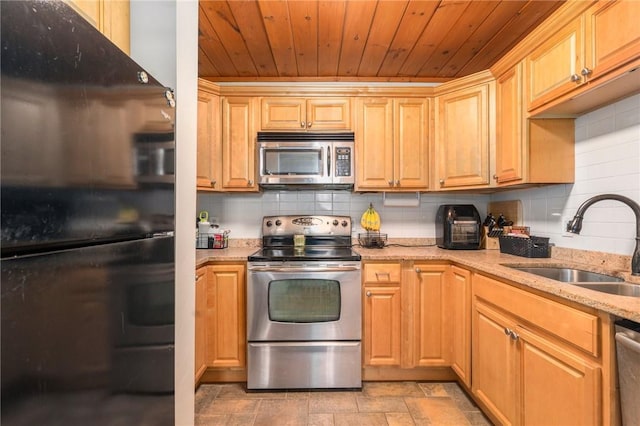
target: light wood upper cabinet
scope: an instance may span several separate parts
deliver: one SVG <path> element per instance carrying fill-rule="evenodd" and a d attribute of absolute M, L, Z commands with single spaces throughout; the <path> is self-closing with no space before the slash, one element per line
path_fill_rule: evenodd
<path fill-rule="evenodd" d="M 428 142 L 429 104 L 426 98 L 358 98 L 356 102 L 356 191 L 376 190 L 389 191 L 416 191 L 429 189 L 429 146 Z"/>
<path fill-rule="evenodd" d="M 204 80 L 199 80 L 198 95 L 198 109 L 197 164 L 196 170 L 197 190 L 215 190 L 220 188 L 221 178 L 221 149 L 220 140 L 221 136 L 220 121 L 220 98 L 216 86 Z"/>
<path fill-rule="evenodd" d="M 586 76 L 591 79 L 600 76 L 617 67 L 626 63 L 640 55 L 640 13 L 640 2 L 633 0 L 620 0 L 616 1 L 600 1 L 586 12 L 586 37 L 590 42 L 586 50 L 587 65 L 592 72 Z"/>
<path fill-rule="evenodd" d="M 523 64 L 520 63 L 497 79 L 496 90 L 496 121 L 497 125 L 496 138 L 496 169 L 494 178 L 499 185 L 507 182 L 522 181 L 524 177 L 523 165 L 524 145 L 523 127 L 524 121 L 522 87 L 522 72 Z"/>
<path fill-rule="evenodd" d="M 571 98 L 617 79 L 624 73 L 618 69 L 626 64 L 631 68 L 636 67 L 640 61 L 640 28 L 637 24 L 640 19 L 640 3 L 633 0 L 620 0 L 616 1 L 599 1 L 569 22 L 563 23 L 561 29 L 537 47 L 526 57 L 527 103 L 528 110 L 535 114 L 542 112 L 552 104 L 565 101 L 574 102 L 579 105 L 581 101 L 575 101 Z M 617 97 L 633 92 L 639 87 L 636 76 L 635 82 L 618 84 L 610 90 Z M 585 107 L 596 107 L 598 103 L 616 99 L 604 94 L 598 94 L 587 101 L 582 101 Z"/>
<path fill-rule="evenodd" d="M 216 368 L 244 368 L 246 364 L 246 289 L 245 264 L 221 264 L 207 266 L 206 291 L 206 324 L 207 328 L 206 337 L 206 366 Z"/>
<path fill-rule="evenodd" d="M 243 191 L 247 192 L 258 191 L 258 186 L 256 180 L 256 156 L 255 151 L 257 98 L 251 97 L 222 97 L 222 130 L 221 153 L 221 191 Z"/>
<path fill-rule="evenodd" d="M 498 78 L 496 86 L 496 126 L 495 173 L 493 177 L 497 186 L 550 183 L 570 183 L 574 181 L 574 120 L 570 118 L 564 119 L 526 119 L 523 104 L 523 66 L 522 61 Z"/>
<path fill-rule="evenodd" d="M 115 44 L 125 53 L 130 54 L 130 4 L 129 0 L 120 0 L 116 1 L 104 0 L 66 0 L 66 2 L 85 18 L 89 22 Z"/>
<path fill-rule="evenodd" d="M 527 72 L 528 90 L 527 89 L 528 111 L 533 110 L 563 94 L 575 88 L 583 80 L 580 74 L 585 58 L 583 19 L 579 17 L 571 22 L 534 50 L 525 60 Z"/>
<path fill-rule="evenodd" d="M 490 166 L 489 159 L 490 145 L 494 140 L 494 110 L 495 82 L 491 79 L 484 82 L 467 86 L 451 92 L 445 93 L 436 97 L 436 130 L 437 134 L 435 146 L 438 165 L 437 175 L 439 188 L 444 189 L 471 188 L 486 187 L 490 184 L 489 178 Z"/>
<path fill-rule="evenodd" d="M 201 267 L 196 271 L 195 294 L 195 386 L 199 384 L 200 379 L 206 370 L 207 366 L 206 362 L 207 330 L 207 271 L 206 267 Z"/>
<path fill-rule="evenodd" d="M 364 366 L 401 366 L 401 317 L 402 313 L 401 304 L 401 263 L 396 263 L 364 264 L 363 273 L 363 336 Z"/>
<path fill-rule="evenodd" d="M 320 98 L 273 97 L 275 98 L 262 98 L 261 103 L 261 130 L 307 131 L 351 130 L 351 98 Z"/>

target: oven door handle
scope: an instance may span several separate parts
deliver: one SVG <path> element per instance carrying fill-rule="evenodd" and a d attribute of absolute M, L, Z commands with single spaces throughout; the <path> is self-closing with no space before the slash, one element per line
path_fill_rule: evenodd
<path fill-rule="evenodd" d="M 262 272 L 328 272 L 334 272 L 355 271 L 361 269 L 357 266 L 346 266 L 324 267 L 287 267 L 255 266 L 251 266 L 247 269 L 251 271 Z"/>

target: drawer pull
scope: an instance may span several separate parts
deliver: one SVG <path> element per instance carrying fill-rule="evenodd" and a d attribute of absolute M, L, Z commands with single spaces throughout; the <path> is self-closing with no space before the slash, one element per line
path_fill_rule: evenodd
<path fill-rule="evenodd" d="M 376 278 L 378 281 L 382 281 L 381 277 L 385 277 L 386 275 L 386 279 L 383 281 L 390 281 L 390 273 L 388 272 L 375 272 Z"/>
<path fill-rule="evenodd" d="M 371 291 L 367 291 L 366 294 L 367 297 L 371 297 L 372 294 Z"/>

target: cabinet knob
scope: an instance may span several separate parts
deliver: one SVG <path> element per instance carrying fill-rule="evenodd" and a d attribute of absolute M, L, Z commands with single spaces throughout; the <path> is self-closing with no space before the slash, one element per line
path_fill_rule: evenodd
<path fill-rule="evenodd" d="M 498 176 L 499 175 L 495 174 L 493 175 L 493 179 L 497 181 L 498 180 Z"/>
<path fill-rule="evenodd" d="M 388 182 L 389 186 L 393 186 L 394 183 L 393 180 L 389 180 Z"/>
<path fill-rule="evenodd" d="M 366 294 L 367 297 L 371 297 L 372 294 L 371 291 L 367 291 Z"/>
<path fill-rule="evenodd" d="M 312 122 L 307 122 L 307 128 L 311 128 L 312 126 Z"/>
<path fill-rule="evenodd" d="M 510 336 L 512 340 L 517 341 L 519 340 L 519 336 L 516 332 L 512 331 L 511 330 Z"/>
<path fill-rule="evenodd" d="M 505 335 L 511 336 L 509 335 L 513 332 L 510 329 L 505 327 L 504 330 Z"/>
<path fill-rule="evenodd" d="M 301 127 L 301 128 L 305 128 L 306 127 L 306 123 L 307 122 L 303 121 L 300 123 Z"/>
<path fill-rule="evenodd" d="M 586 77 L 592 74 L 592 70 L 587 67 L 584 67 L 581 71 L 581 75 L 585 77 Z"/>
<path fill-rule="evenodd" d="M 572 82 L 579 83 L 581 82 L 581 79 L 580 75 L 576 74 L 572 74 L 574 75 L 571 75 L 570 79 Z"/>
<path fill-rule="evenodd" d="M 212 180 L 211 179 L 210 184 L 211 187 L 215 187 L 216 183 L 217 183 L 216 180 Z"/>
<path fill-rule="evenodd" d="M 415 268 L 415 272 L 419 274 L 422 272 L 420 268 Z"/>
<path fill-rule="evenodd" d="M 247 185 L 248 186 L 253 186 L 253 180 L 248 180 Z"/>
<path fill-rule="evenodd" d="M 440 179 L 439 182 L 441 185 L 444 185 L 445 181 L 444 179 Z"/>
<path fill-rule="evenodd" d="M 398 180 L 396 180 L 395 183 L 396 186 L 400 186 L 400 181 Z"/>

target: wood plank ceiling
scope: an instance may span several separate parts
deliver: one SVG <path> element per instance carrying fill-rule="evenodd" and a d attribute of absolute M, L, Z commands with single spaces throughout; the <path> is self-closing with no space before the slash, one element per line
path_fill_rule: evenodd
<path fill-rule="evenodd" d="M 443 81 L 468 75 L 488 68 L 561 5 L 562 1 L 518 0 L 450 0 L 434 1 L 400 0 L 265 0 L 249 1 L 227 0 L 199 0 L 199 76 L 216 81 Z"/>

